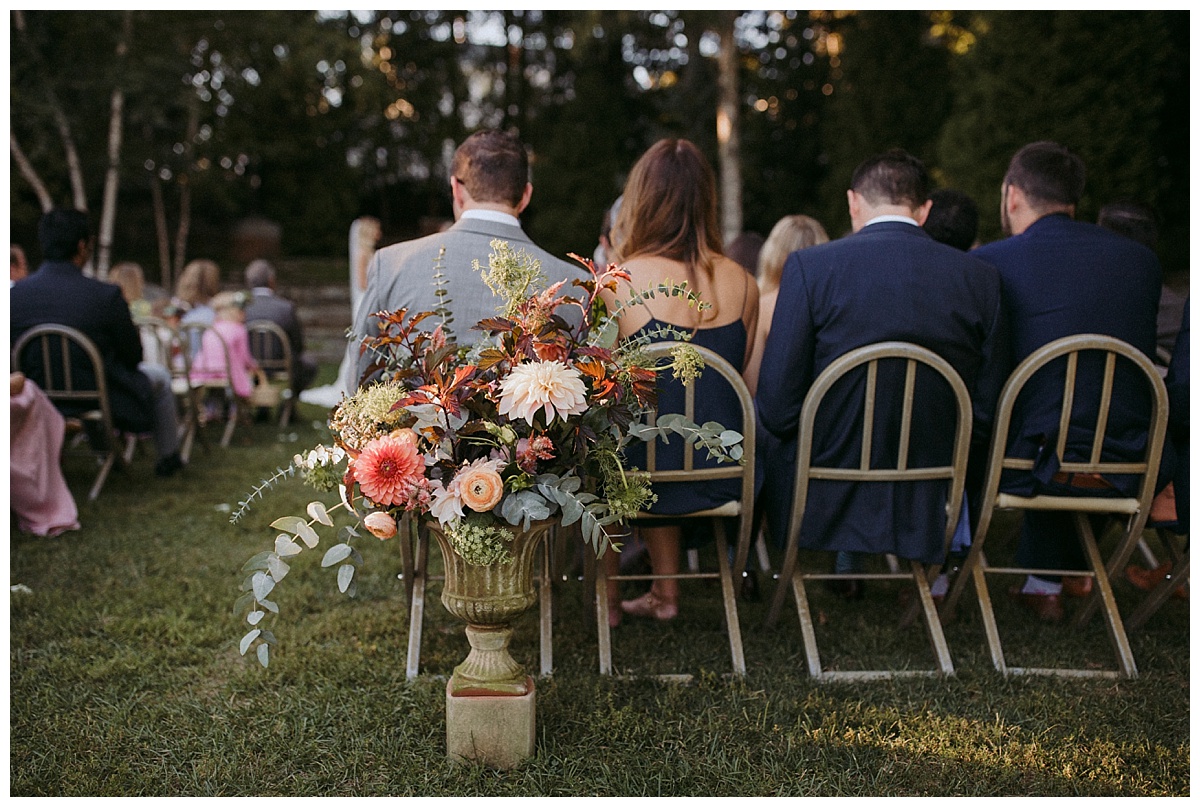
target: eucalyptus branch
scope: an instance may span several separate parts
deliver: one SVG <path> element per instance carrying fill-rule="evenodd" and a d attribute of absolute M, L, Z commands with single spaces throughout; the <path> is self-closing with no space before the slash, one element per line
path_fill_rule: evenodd
<path fill-rule="evenodd" d="M 285 478 L 294 476 L 296 471 L 295 464 L 282 468 L 277 468 L 274 474 L 254 488 L 244 501 L 240 501 L 238 509 L 232 513 L 229 520 L 231 524 L 235 524 L 249 511 L 251 503 L 256 499 L 262 498 L 266 491 L 272 488 Z"/>

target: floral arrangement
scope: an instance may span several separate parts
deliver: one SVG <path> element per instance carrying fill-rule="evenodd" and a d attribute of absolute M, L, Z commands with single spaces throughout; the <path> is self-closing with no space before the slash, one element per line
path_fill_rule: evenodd
<path fill-rule="evenodd" d="M 339 542 L 325 552 L 321 565 L 337 568 L 338 589 L 353 596 L 355 568 L 363 561 L 354 544 L 362 529 L 381 541 L 394 537 L 404 517 L 437 520 L 455 552 L 474 565 L 511 563 L 509 525 L 528 529 L 531 522 L 554 518 L 565 526 L 576 524 L 597 555 L 621 545 L 613 540 L 625 522 L 656 501 L 646 474 L 625 466 L 622 449 L 633 439 L 650 440 L 673 433 L 705 447 L 712 458 L 740 462 L 742 435 L 715 423 L 695 424 L 678 415 L 663 415 L 650 427 L 641 418 L 656 402 L 656 374 L 669 369 L 686 384 L 702 371 L 702 358 L 687 342 L 689 335 L 669 327 L 617 343 L 617 319 L 623 310 L 660 294 L 685 297 L 691 305 L 706 307 L 682 284 L 667 283 L 636 293 L 610 312 L 600 296 L 630 277 L 613 263 L 601 271 L 589 260 L 574 256 L 587 270 L 586 278 L 547 286 L 536 259 L 495 240 L 486 266 L 474 265 L 501 302 L 496 315 L 473 326 L 480 338 L 468 345 L 455 339 L 446 307 L 410 316 L 406 310 L 377 313 L 379 333 L 363 341 L 374 359 L 366 375 L 379 377 L 333 408 L 329 421 L 333 445 L 314 447 L 255 490 L 230 518 L 236 522 L 269 485 L 297 472 L 316 490 L 341 494 L 336 506 L 311 502 L 306 515 L 279 518 L 270 525 L 279 532 L 273 549 L 250 558 L 236 609 L 251 627 L 240 643 L 243 656 L 253 647 L 264 667 L 275 639 L 263 621 L 280 610 L 268 596 L 289 571 L 286 559 L 319 545 L 318 526 L 335 527 L 331 513 L 342 509 L 357 521 L 338 530 Z M 669 361 L 656 364 L 643 350 L 656 337 L 680 340 Z M 440 300 L 446 297 L 441 272 L 435 275 Z"/>

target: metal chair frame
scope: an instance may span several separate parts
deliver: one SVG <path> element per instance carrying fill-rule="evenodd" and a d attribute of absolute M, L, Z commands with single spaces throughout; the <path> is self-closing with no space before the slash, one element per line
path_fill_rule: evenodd
<path fill-rule="evenodd" d="M 191 344 L 195 335 L 197 343 L 201 342 L 205 331 L 211 331 L 220 342 L 225 360 L 225 374 L 223 379 L 194 382 L 189 378 L 189 385 L 196 389 L 215 389 L 223 391 L 227 412 L 225 427 L 219 444 L 223 448 L 228 448 L 239 418 L 239 399 L 233 389 L 231 375 L 231 360 L 227 343 L 217 330 L 206 324 L 193 322 L 181 324 L 180 332 L 185 345 Z M 189 374 L 191 368 L 189 359 Z"/>
<path fill-rule="evenodd" d="M 720 581 L 733 670 L 735 676 L 745 676 L 746 670 L 737 605 L 737 589 L 733 580 L 745 568 L 751 544 L 754 503 L 754 441 L 752 432 L 744 442 L 742 463 L 713 468 L 694 468 L 695 447 L 689 443 L 685 445 L 682 470 L 656 470 L 656 442 L 647 442 L 647 471 L 651 482 L 691 482 L 736 478 L 741 480 L 741 497 L 718 507 L 670 517 L 675 518 L 709 518 L 738 517 L 739 525 L 734 563 L 730 563 L 724 525 L 719 519 L 715 528 L 718 571 L 706 572 L 693 569 L 672 575 L 652 574 L 621 574 L 609 576 L 603 563 L 593 561 L 585 548 L 585 555 L 595 570 L 596 614 L 600 674 L 613 674 L 611 635 L 607 617 L 608 611 L 607 580 L 716 579 Z M 703 358 L 706 372 L 715 372 L 733 387 L 740 404 L 743 430 L 753 429 L 755 422 L 753 399 L 739 372 L 720 355 L 702 346 L 693 345 Z M 644 350 L 651 358 L 666 357 L 679 342 L 665 341 L 651 344 Z M 695 421 L 695 384 L 685 386 L 684 417 Z M 672 680 L 691 677 L 677 674 L 658 677 Z M 661 412 L 650 412 L 648 422 L 653 423 Z M 656 519 L 656 514 L 642 513 L 637 518 Z"/>
<path fill-rule="evenodd" d="M 199 417 L 200 403 L 195 389 L 190 382 L 190 358 L 186 342 L 179 332 L 157 317 L 139 317 L 134 320 L 135 324 L 143 334 L 149 335 L 157 344 L 159 356 L 171 375 L 172 389 L 179 407 L 180 456 L 185 463 L 189 460 L 194 443 L 198 436 L 206 451 L 208 446 L 200 431 Z"/>
<path fill-rule="evenodd" d="M 296 398 L 294 370 L 291 347 L 286 331 L 276 323 L 269 320 L 260 319 L 251 321 L 246 324 L 249 335 L 250 351 L 269 380 L 273 382 L 281 379 L 285 382 L 284 393 L 280 404 L 279 425 L 284 428 L 288 427 L 295 405 Z M 270 340 L 274 339 L 281 347 L 281 358 L 271 358 Z"/>
<path fill-rule="evenodd" d="M 409 613 L 409 629 L 406 662 L 406 680 L 414 680 L 419 674 L 426 589 L 430 581 L 444 581 L 444 575 L 431 575 L 427 574 L 429 546 L 433 542 L 424 526 L 407 514 L 400 524 L 399 538 L 402 572 L 399 576 L 404 583 L 406 603 Z M 552 559 L 561 529 L 554 526 L 542 545 L 540 569 L 537 579 L 539 594 L 539 651 L 541 676 L 551 676 L 553 668 L 553 620 Z"/>
<path fill-rule="evenodd" d="M 795 599 L 810 676 L 819 681 L 866 680 L 907 676 L 954 675 L 954 668 L 929 587 L 942 567 L 909 560 L 909 569 L 903 572 L 894 557 L 887 556 L 890 572 L 839 574 L 806 572 L 798 567 L 799 538 L 808 498 L 809 481 L 815 479 L 845 481 L 870 484 L 946 480 L 950 487 L 946 504 L 947 520 L 943 536 L 943 558 L 948 553 L 962 505 L 972 420 L 970 396 L 960 376 L 946 360 L 930 350 L 911 343 L 890 341 L 860 347 L 839 357 L 818 376 L 806 396 L 799 421 L 796 480 L 785 553 L 772 603 L 765 621 L 769 627 L 777 621 L 789 586 Z M 808 580 L 887 579 L 913 582 L 917 590 L 924 627 L 937 661 L 936 670 L 824 670 L 821 662 L 805 584 Z M 863 408 L 862 449 L 858 468 L 812 466 L 815 419 L 827 393 L 840 379 L 865 364 L 867 369 Z M 937 372 L 953 390 L 958 412 L 950 465 L 908 468 L 911 425 L 914 417 L 914 395 L 917 364 L 922 364 Z M 903 360 L 907 363 L 896 467 L 872 468 L 871 463 L 878 364 L 884 360 Z M 910 622 L 913 615 L 910 610 L 900 624 Z"/>
<path fill-rule="evenodd" d="M 1148 518 L 1167 422 L 1167 398 L 1163 380 L 1148 358 L 1127 343 L 1108 336 L 1081 333 L 1051 342 L 1029 355 L 1012 373 L 1000 395 L 979 516 L 972 546 L 941 607 L 943 621 L 952 618 L 957 603 L 969 581 L 974 584 L 994 668 L 1006 674 L 1054 674 L 1066 676 L 1137 677 L 1137 669 L 1110 583 L 1112 576 L 1120 572 L 1140 540 Z M 986 580 L 987 574 L 1054 574 L 1093 577 L 1095 591 L 1073 619 L 1074 628 L 1084 625 L 1098 606 L 1102 608 L 1118 669 L 1026 668 L 1009 666 L 1005 659 Z M 1137 496 L 1124 498 L 1040 495 L 1025 497 L 1002 493 L 999 489 L 1003 470 L 1032 470 L 1033 460 L 1006 456 L 1010 425 L 1018 396 L 1031 378 L 1052 361 L 1065 356 L 1067 361 L 1060 413 L 1060 425 L 1056 450 L 1062 472 L 1082 474 L 1126 474 L 1143 476 Z M 995 510 L 1072 511 L 1088 566 L 1088 571 L 992 567 L 983 552 Z M 1107 462 L 1101 460 L 1117 357 L 1128 360 L 1142 371 L 1152 392 L 1146 451 L 1141 462 Z M 1103 383 L 1089 462 L 1062 462 L 1075 396 L 1078 356 L 1082 351 L 1104 351 L 1106 358 Z M 1103 561 L 1087 515 L 1104 514 L 1127 517 L 1125 532 L 1107 563 Z"/>
<path fill-rule="evenodd" d="M 19 337 L 11 351 L 12 367 L 18 369 L 23 368 L 22 358 L 29 347 L 41 352 L 44 377 L 38 382 L 47 397 L 56 404 L 73 403 L 92 407 L 77 417 L 84 422 L 93 424 L 102 445 L 96 447 L 89 438 L 89 454 L 99 458 L 100 467 L 88 494 L 88 501 L 96 500 L 113 467 L 124 469 L 130 460 L 135 443 L 132 435 L 128 436 L 125 448 L 121 446 L 113 420 L 102 355 L 91 339 L 78 329 L 56 324 L 43 324 L 30 329 Z M 91 363 L 96 386 L 83 388 L 77 386 L 71 360 L 71 344 L 81 350 Z M 57 341 L 57 357 L 53 348 Z"/>

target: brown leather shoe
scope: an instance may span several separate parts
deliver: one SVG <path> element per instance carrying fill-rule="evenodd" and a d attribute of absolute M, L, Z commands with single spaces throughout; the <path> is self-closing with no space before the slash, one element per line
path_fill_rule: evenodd
<path fill-rule="evenodd" d="M 1042 594 L 1022 593 L 1020 585 L 1009 589 L 1009 596 L 1020 605 L 1034 614 L 1040 621 L 1052 623 L 1062 621 L 1064 614 L 1060 594 Z"/>
<path fill-rule="evenodd" d="M 1067 596 L 1078 598 L 1083 598 L 1088 596 L 1092 593 L 1094 579 L 1089 576 L 1085 577 L 1081 576 L 1068 576 L 1064 575 L 1062 578 L 1062 593 Z"/>
<path fill-rule="evenodd" d="M 1126 566 L 1125 575 L 1129 582 L 1137 588 L 1144 591 L 1150 591 L 1159 585 L 1167 576 L 1170 572 L 1172 567 L 1170 563 L 1164 563 L 1155 569 L 1148 570 L 1136 565 Z M 1188 599 L 1187 584 L 1184 584 L 1175 590 L 1172 596 L 1181 599 Z"/>

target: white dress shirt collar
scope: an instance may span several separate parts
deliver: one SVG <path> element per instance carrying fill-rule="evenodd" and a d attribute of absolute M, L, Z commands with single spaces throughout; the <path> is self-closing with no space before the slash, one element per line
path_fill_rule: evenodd
<path fill-rule="evenodd" d="M 520 221 L 514 216 L 498 211 L 487 209 L 472 208 L 463 211 L 460 215 L 460 219 L 477 219 L 506 224 L 520 228 Z"/>
<path fill-rule="evenodd" d="M 876 223 L 891 222 L 897 222 L 906 223 L 915 226 L 920 226 L 916 220 L 906 216 L 890 214 L 886 214 L 875 217 L 867 221 L 864 225 L 864 229 Z"/>

